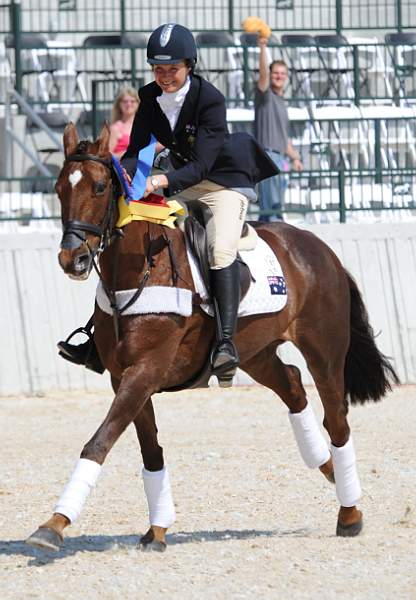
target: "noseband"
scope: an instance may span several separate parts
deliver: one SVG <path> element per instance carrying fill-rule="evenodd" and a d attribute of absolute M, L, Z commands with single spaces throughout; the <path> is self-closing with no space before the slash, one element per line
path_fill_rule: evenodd
<path fill-rule="evenodd" d="M 99 226 L 89 222 L 77 220 L 68 220 L 64 225 L 63 236 L 61 242 L 61 247 L 65 249 L 73 249 L 77 248 L 74 238 L 79 240 L 87 245 L 89 251 L 94 257 L 105 249 L 111 240 L 110 231 L 113 220 L 114 208 L 114 202 L 110 199 L 104 219 Z M 111 160 L 88 154 L 71 154 L 66 157 L 65 163 L 91 161 L 100 163 L 110 170 L 114 186 L 113 173 L 114 173 Z M 100 238 L 100 243 L 94 251 L 90 248 L 86 240 L 86 234 L 87 232 L 95 235 Z"/>

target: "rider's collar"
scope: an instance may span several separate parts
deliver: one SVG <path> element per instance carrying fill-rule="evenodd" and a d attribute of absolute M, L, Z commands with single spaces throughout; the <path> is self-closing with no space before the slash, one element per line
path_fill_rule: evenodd
<path fill-rule="evenodd" d="M 163 112 L 169 110 L 181 108 L 184 102 L 186 95 L 190 89 L 191 81 L 189 74 L 184 84 L 180 89 L 175 92 L 168 93 L 163 91 L 162 95 L 155 97 L 160 106 Z"/>

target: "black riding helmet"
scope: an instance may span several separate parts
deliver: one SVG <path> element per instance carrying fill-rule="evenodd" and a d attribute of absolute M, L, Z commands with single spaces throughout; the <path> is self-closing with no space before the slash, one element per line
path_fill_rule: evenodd
<path fill-rule="evenodd" d="M 151 34 L 147 46 L 147 62 L 150 64 L 168 64 L 175 63 L 188 59 L 193 67 L 197 60 L 197 49 L 195 40 L 190 30 L 183 26 L 175 23 L 169 23 L 160 26 Z"/>

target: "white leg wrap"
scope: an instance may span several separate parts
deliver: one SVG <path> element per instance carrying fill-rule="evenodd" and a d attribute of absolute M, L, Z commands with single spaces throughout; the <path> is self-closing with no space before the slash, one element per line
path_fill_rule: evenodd
<path fill-rule="evenodd" d="M 300 453 L 307 467 L 312 468 L 316 468 L 326 463 L 330 458 L 330 454 L 328 445 L 319 427 L 311 405 L 308 403 L 304 410 L 299 413 L 293 413 L 289 412 L 289 418 Z"/>
<path fill-rule="evenodd" d="M 166 466 L 161 470 L 154 472 L 149 471 L 143 468 L 142 473 L 144 488 L 148 503 L 150 524 L 161 527 L 168 528 L 174 523 L 176 515 L 172 496 L 168 470 Z"/>
<path fill-rule="evenodd" d="M 336 447 L 331 444 L 331 452 L 333 460 L 335 480 L 336 484 L 336 494 L 341 506 L 348 507 L 355 506 L 361 496 L 361 488 L 356 467 L 356 458 L 351 435 L 346 444 L 341 447 Z"/>
<path fill-rule="evenodd" d="M 54 512 L 62 514 L 68 518 L 72 524 L 77 519 L 91 490 L 95 485 L 102 467 L 97 463 L 88 459 L 80 458 L 77 463 L 74 471 L 70 480 L 66 486 L 55 508 Z"/>

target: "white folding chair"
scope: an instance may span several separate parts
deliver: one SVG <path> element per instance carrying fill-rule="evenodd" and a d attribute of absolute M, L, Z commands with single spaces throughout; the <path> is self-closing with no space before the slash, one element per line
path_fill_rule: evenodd
<path fill-rule="evenodd" d="M 43 70 L 39 57 L 39 51 L 44 51 L 47 47 L 47 42 L 46 38 L 43 34 L 31 33 L 21 33 L 21 60 L 22 78 L 24 82 L 25 91 L 25 95 L 36 101 L 44 103 L 48 103 L 50 98 L 48 89 L 49 85 L 50 75 L 47 71 Z M 7 35 L 5 41 L 6 48 L 14 48 L 15 44 L 13 35 Z"/>
<path fill-rule="evenodd" d="M 282 47 L 281 49 L 283 57 L 288 66 L 290 74 L 290 84 L 293 99 L 300 103 L 311 103 L 313 107 L 319 96 L 319 90 L 315 89 L 314 82 L 320 80 L 320 72 L 322 68 L 316 50 L 316 44 L 314 38 L 308 34 L 286 34 L 281 36 Z"/>
<path fill-rule="evenodd" d="M 393 68 L 387 64 L 383 52 L 384 48 L 379 42 L 378 37 L 370 37 L 350 35 L 346 34 L 346 37 L 351 47 L 355 49 L 358 62 L 359 76 L 359 82 L 360 104 L 377 103 L 387 104 L 393 102 L 393 89 L 391 83 Z M 354 69 L 353 54 L 348 59 L 352 61 L 350 66 Z"/>
<path fill-rule="evenodd" d="M 204 76 L 222 90 L 225 95 L 232 100 L 235 106 L 237 106 L 244 101 L 244 95 L 243 84 L 244 74 L 238 58 L 238 52 L 236 47 L 236 43 L 232 35 L 226 31 L 209 31 L 207 32 L 202 32 L 196 35 L 196 42 L 199 49 L 199 57 L 198 68 Z"/>
<path fill-rule="evenodd" d="M 394 32 L 385 35 L 385 41 L 389 48 L 392 61 L 395 85 L 400 101 L 401 106 L 416 105 L 415 91 L 416 85 L 416 32 Z"/>
<path fill-rule="evenodd" d="M 380 155 L 383 168 L 393 168 L 404 167 L 408 165 L 412 166 L 416 166 L 416 138 L 414 133 L 414 129 L 416 121 L 416 109 L 411 107 L 385 106 L 364 106 L 360 108 L 361 115 L 366 120 L 368 129 L 367 133 L 373 162 L 375 162 L 375 152 L 379 141 L 380 145 Z M 376 140 L 377 134 L 375 124 L 377 120 L 379 122 L 380 140 Z"/>
<path fill-rule="evenodd" d="M 359 108 L 355 106 L 335 106 L 327 105 L 313 109 L 313 116 L 316 121 L 321 122 L 321 129 L 325 129 L 324 124 L 325 122 L 327 133 L 327 138 L 331 151 L 336 150 L 337 154 L 341 157 L 346 168 L 350 169 L 369 168 L 369 155 L 368 140 L 361 120 L 361 114 Z"/>
<path fill-rule="evenodd" d="M 0 40 L 0 102 L 4 103 L 6 99 L 6 94 L 7 90 L 11 84 L 11 69 L 9 61 L 7 56 L 4 42 Z"/>
<path fill-rule="evenodd" d="M 323 34 L 315 36 L 317 54 L 320 60 L 322 67 L 321 71 L 324 75 L 322 95 L 325 99 L 325 103 L 334 102 L 338 105 L 345 104 L 349 105 L 354 99 L 355 94 L 354 89 L 351 62 L 350 58 L 352 54 L 352 50 L 345 36 L 338 34 Z"/>
<path fill-rule="evenodd" d="M 41 193 L 4 192 L 0 194 L 0 215 L 4 218 L 15 219 L 18 226 L 17 230 L 20 230 L 21 225 L 25 225 L 24 231 L 27 231 L 27 226 L 35 227 L 39 223 L 38 219 L 51 216 L 48 206 Z"/>

